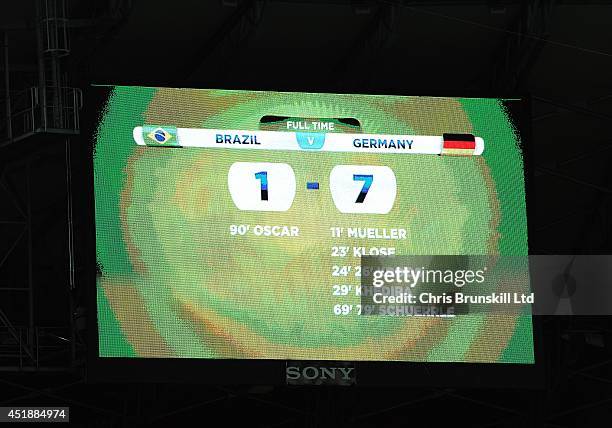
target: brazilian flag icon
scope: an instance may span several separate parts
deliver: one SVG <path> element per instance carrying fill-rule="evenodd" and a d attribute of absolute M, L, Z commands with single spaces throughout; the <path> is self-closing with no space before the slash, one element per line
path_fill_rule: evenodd
<path fill-rule="evenodd" d="M 172 126 L 144 125 L 143 128 L 143 138 L 147 146 L 159 146 L 180 147 L 177 136 L 177 131 L 176 127 Z"/>

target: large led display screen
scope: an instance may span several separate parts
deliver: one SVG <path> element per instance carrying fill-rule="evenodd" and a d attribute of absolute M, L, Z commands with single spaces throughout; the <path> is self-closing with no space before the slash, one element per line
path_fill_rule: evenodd
<path fill-rule="evenodd" d="M 362 316 L 360 301 L 360 273 L 362 256 L 453 255 L 527 256 L 527 229 L 522 142 L 513 110 L 517 100 L 134 87 L 94 87 L 105 95 L 105 105 L 100 111 L 94 137 L 94 167 L 97 273 L 97 318 L 99 357 L 377 361 L 512 363 L 534 363 L 532 321 L 530 313 L 503 314 L 471 313 L 458 316 Z"/>

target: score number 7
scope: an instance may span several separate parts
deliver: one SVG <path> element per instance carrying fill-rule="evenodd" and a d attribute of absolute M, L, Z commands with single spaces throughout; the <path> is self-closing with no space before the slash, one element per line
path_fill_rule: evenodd
<path fill-rule="evenodd" d="M 395 176 L 392 170 L 386 166 L 364 165 L 335 165 L 330 172 L 329 184 L 334 204 L 341 213 L 386 214 L 393 208 L 397 191 L 397 185 Z"/>
<path fill-rule="evenodd" d="M 358 203 L 363 203 L 373 182 L 373 174 L 353 174 L 353 181 L 363 181 L 364 183 L 362 188 L 355 202 Z"/>

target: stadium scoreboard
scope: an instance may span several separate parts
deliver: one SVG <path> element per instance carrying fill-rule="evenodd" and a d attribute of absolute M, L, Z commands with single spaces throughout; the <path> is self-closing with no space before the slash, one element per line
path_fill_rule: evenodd
<path fill-rule="evenodd" d="M 364 314 L 361 278 L 365 256 L 474 255 L 527 256 L 527 228 L 522 142 L 511 107 L 516 100 L 476 98 L 449 98 L 112 86 L 95 88 L 106 96 L 94 129 L 95 244 L 98 272 L 96 285 L 98 358 L 182 358 L 216 360 L 307 360 L 411 362 L 534 363 L 531 313 L 501 314 L 477 312 L 454 316 L 400 316 Z"/>

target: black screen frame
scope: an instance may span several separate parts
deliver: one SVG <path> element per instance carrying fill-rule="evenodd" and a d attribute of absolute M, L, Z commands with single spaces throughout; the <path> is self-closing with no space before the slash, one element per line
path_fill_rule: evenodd
<path fill-rule="evenodd" d="M 85 287 L 88 311 L 87 324 L 87 378 L 89 382 L 129 382 L 194 383 L 216 385 L 285 385 L 286 360 L 165 358 L 111 357 L 100 357 L 97 315 L 96 277 L 95 212 L 93 166 L 93 149 L 96 127 L 111 88 L 103 86 L 90 86 L 84 90 L 84 106 L 81 116 L 82 144 L 72 152 L 80 163 L 73 181 L 79 183 L 74 199 L 76 222 L 81 228 L 79 235 L 84 253 L 84 269 L 82 282 Z M 483 388 L 500 387 L 542 389 L 545 385 L 545 373 L 543 363 L 542 325 L 540 317 L 532 315 L 535 364 L 499 363 L 471 363 L 457 362 L 449 363 L 415 362 L 355 362 L 358 386 L 411 386 Z M 513 103 L 509 112 L 516 120 L 523 150 L 528 236 L 532 236 L 533 226 L 529 219 L 533 181 L 531 162 L 531 102 L 529 96 L 514 97 L 470 94 L 469 97 L 493 98 L 516 98 L 522 101 Z M 338 91 L 334 93 L 357 93 L 353 91 Z M 368 91 L 372 96 L 385 94 Z M 276 91 L 287 91 L 286 88 L 277 88 Z M 322 92 L 310 88 L 309 92 Z M 416 95 L 396 93 L 392 95 Z M 452 97 L 467 97 L 463 94 Z M 326 362 L 333 366 L 333 361 Z"/>

